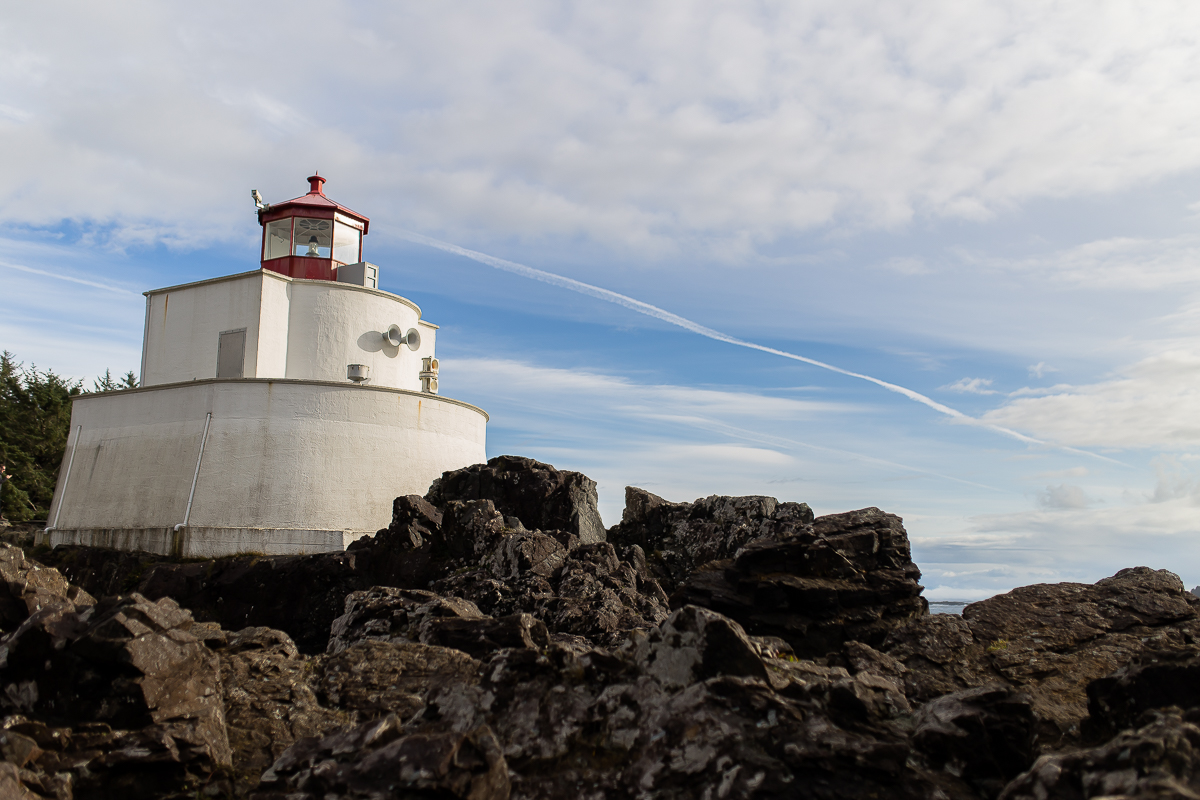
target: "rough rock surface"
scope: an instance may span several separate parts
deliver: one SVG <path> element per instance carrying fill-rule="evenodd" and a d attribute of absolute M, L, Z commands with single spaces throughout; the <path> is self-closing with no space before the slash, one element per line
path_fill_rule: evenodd
<path fill-rule="evenodd" d="M 552 647 L 542 653 L 528 650 L 502 650 L 482 667 L 479 687 L 438 692 L 411 726 L 438 724 L 462 733 L 486 726 L 495 733 L 513 776 L 513 795 L 525 798 L 600 797 L 870 797 L 975 797 L 968 785 L 949 773 L 909 765 L 905 726 L 897 719 L 910 710 L 895 684 L 875 675 L 850 676 L 844 669 L 762 657 L 737 623 L 706 609 L 687 607 L 675 611 L 662 627 L 635 636 L 617 652 Z"/>
<path fill-rule="evenodd" d="M 321 700 L 327 705 L 352 711 L 356 720 L 368 720 L 394 713 L 404 720 L 423 709 L 426 695 L 444 683 L 456 685 L 474 683 L 478 662 L 460 650 L 409 642 L 363 641 L 335 654 L 318 657 L 312 664 L 313 683 Z"/>
<path fill-rule="evenodd" d="M 106 598 L 96 602 L 51 574 L 55 570 L 37 570 L 32 612 L 0 641 L 0 707 L 6 715 L 1 723 L 5 761 L 16 764 L 23 791 L 56 797 L 85 796 L 161 797 L 202 785 L 232 763 L 217 656 L 193 630 L 192 616 L 167 597 L 153 603 L 140 595 Z"/>
<path fill-rule="evenodd" d="M 435 592 L 471 599 L 484 613 L 495 616 L 529 613 L 541 619 L 551 634 L 609 646 L 616 646 L 633 630 L 652 627 L 667 617 L 667 598 L 654 580 L 641 577 L 634 563 L 620 559 L 611 543 L 578 544 L 548 578 L 532 569 L 502 580 L 492 568 L 469 570 L 434 582 L 431 587 Z M 505 541 L 499 541 L 497 549 L 505 548 Z"/>
<path fill-rule="evenodd" d="M 1089 717 L 1086 731 L 1092 739 L 1106 736 L 1126 728 L 1136 727 L 1138 721 L 1147 711 L 1176 707 L 1189 711 L 1200 707 L 1200 648 L 1194 644 L 1182 650 L 1156 651 L 1143 654 L 1110 675 L 1093 681 L 1087 687 Z"/>
<path fill-rule="evenodd" d="M 255 787 L 260 775 L 291 745 L 302 738 L 323 736 L 353 723 L 354 714 L 321 705 L 311 685 L 312 671 L 310 662 L 300 654 L 295 645 L 284 632 L 266 628 L 249 628 L 227 634 L 214 626 L 206 642 L 215 649 L 220 662 L 227 731 L 240 792 Z"/>
<path fill-rule="evenodd" d="M 320 740 L 308 740 L 291 748 L 263 776 L 261 788 L 253 797 L 263 800 L 290 800 L 338 798 L 428 797 L 473 800 L 506 800 L 510 796 L 508 770 L 497 738 L 485 727 L 462 734 L 450 732 L 406 732 L 394 714 Z"/>
<path fill-rule="evenodd" d="M 960 691 L 942 696 L 922 706 L 913 719 L 912 743 L 926 765 L 960 776 L 986 797 L 996 797 L 1007 783 L 1024 771 L 1034 759 L 1037 721 L 1029 697 L 1001 685 Z"/>
<path fill-rule="evenodd" d="M 1181 715 L 1177 708 L 1153 713 L 1151 721 L 1135 730 L 1122 731 L 1104 745 L 1065 754 L 1042 756 L 1029 771 L 1016 779 L 1001 794 L 1002 800 L 1043 800 L 1047 798 L 1106 798 L 1128 800 L 1189 800 L 1200 796 L 1200 727 L 1194 717 Z"/>
<path fill-rule="evenodd" d="M 738 620 L 751 634 L 781 637 L 800 655 L 818 657 L 839 649 L 845 641 L 856 640 L 873 646 L 881 643 L 891 629 L 915 617 L 928 616 L 928 604 L 921 595 L 920 571 L 912 561 L 908 539 L 899 517 L 872 508 L 822 517 L 809 524 L 777 526 L 772 535 L 745 544 L 734 559 L 710 562 L 691 573 L 672 597 L 672 606 L 687 603 L 709 607 Z"/>
<path fill-rule="evenodd" d="M 434 622 L 445 618 L 462 619 L 485 619 L 475 603 L 455 597 L 444 598 L 432 592 L 388 587 L 374 587 L 365 591 L 353 592 L 346 597 L 343 614 L 332 623 L 327 653 L 335 654 L 360 641 L 426 641 L 421 634 Z"/>
<path fill-rule="evenodd" d="M 806 503 L 779 503 L 775 498 L 762 496 L 736 497 L 713 496 L 690 503 L 671 503 L 639 488 L 627 487 L 622 522 L 609 531 L 608 540 L 620 547 L 638 546 L 646 553 L 652 573 L 670 593 L 696 568 L 711 561 L 732 558 L 750 541 L 788 536 L 815 520 L 812 512 Z"/>
<path fill-rule="evenodd" d="M 910 697 L 921 702 L 959 689 L 999 683 L 1027 691 L 1040 722 L 1040 746 L 1053 747 L 1080 741 L 1082 723 L 1088 712 L 1088 685 L 1143 655 L 1154 651 L 1185 648 L 1200 635 L 1200 601 L 1184 591 L 1182 583 L 1174 574 L 1141 567 L 1124 570 L 1093 585 L 1069 583 L 1029 585 L 966 607 L 962 618 L 942 615 L 919 617 L 892 631 L 880 649 L 906 665 L 905 685 Z"/>
<path fill-rule="evenodd" d="M 447 473 L 433 483 L 425 498 L 435 506 L 445 506 L 454 501 L 490 500 L 504 516 L 518 518 L 528 529 L 563 530 L 577 536 L 582 543 L 605 542 L 606 535 L 597 506 L 596 482 L 580 473 L 559 470 L 528 458 L 512 456 L 499 456 L 486 463 Z"/>
<path fill-rule="evenodd" d="M 766 497 L 715 497 L 675 504 L 631 487 L 623 521 L 606 535 L 599 525 L 592 481 L 528 459 L 504 457 L 443 476 L 426 497 L 397 497 L 389 527 L 340 553 L 268 558 L 249 555 L 198 564 L 90 548 L 61 548 L 45 555 L 62 573 L 0 547 L 0 797 L 67 798 L 327 797 L 599 798 L 899 798 L 1200 797 L 1196 754 L 1200 738 L 1200 602 L 1170 573 L 1135 567 L 1095 584 L 1033 585 L 968 606 L 962 616 L 928 615 L 902 521 L 875 508 L 814 518 L 807 506 Z"/>
<path fill-rule="evenodd" d="M 95 599 L 81 590 L 73 586 L 55 569 L 48 569 L 33 561 L 28 560 L 21 549 L 7 544 L 0 544 L 0 631 L 12 631 L 30 615 L 47 606 L 65 602 L 75 606 L 89 606 L 95 604 Z"/>

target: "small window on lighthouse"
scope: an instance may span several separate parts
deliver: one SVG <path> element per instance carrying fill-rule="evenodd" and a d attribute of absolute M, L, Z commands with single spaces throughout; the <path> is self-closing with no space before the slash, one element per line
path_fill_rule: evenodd
<path fill-rule="evenodd" d="M 268 260 L 291 255 L 292 221 L 291 217 L 267 223 L 265 236 L 263 260 Z"/>
<path fill-rule="evenodd" d="M 334 221 L 333 259 L 343 264 L 357 263 L 361 261 L 360 254 L 361 232 L 355 228 L 340 222 Z"/>
<path fill-rule="evenodd" d="M 307 218 L 295 218 L 295 225 L 293 254 L 297 256 L 307 256 L 323 258 L 330 258 L 332 239 L 332 222 L 328 220 Z"/>

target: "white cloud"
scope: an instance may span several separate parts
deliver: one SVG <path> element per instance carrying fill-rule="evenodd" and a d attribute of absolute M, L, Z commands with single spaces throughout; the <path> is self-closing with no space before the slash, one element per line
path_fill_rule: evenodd
<path fill-rule="evenodd" d="M 1108 380 L 1081 386 L 1055 386 L 1052 394 L 1039 397 L 1020 397 L 981 416 L 985 422 L 1012 428 L 1055 443 L 1077 447 L 1185 449 L 1200 446 L 1200 418 L 1196 412 L 1200 405 L 1200 354 L 1192 350 L 1174 350 L 1151 356 L 1120 371 Z"/>
<path fill-rule="evenodd" d="M 1055 282 L 1074 284 L 1087 289 L 1131 289 L 1141 291 L 1156 290 L 1188 284 L 1200 284 L 1200 274 L 1195 267 L 1200 261 L 1200 237 L 1188 234 L 1164 238 L 1145 238 L 1121 237 L 1090 241 L 1067 248 L 1017 259 L 978 255 L 961 251 L 959 255 L 972 265 L 1022 273 Z M 1056 371 L 1042 362 L 1030 367 L 1031 374 L 1042 377 L 1044 373 Z"/>
<path fill-rule="evenodd" d="M 953 383 L 940 387 L 939 390 L 982 395 L 990 395 L 999 394 L 999 392 L 989 388 L 993 383 L 992 379 L 976 378 L 962 378 Z"/>
<path fill-rule="evenodd" d="M 1058 369 L 1049 365 L 1043 361 L 1028 367 L 1028 372 L 1030 376 L 1040 378 L 1049 373 L 1058 372 Z"/>
<path fill-rule="evenodd" d="M 18 153 L 0 195 L 2 218 L 36 224 L 86 217 L 161 231 L 177 240 L 237 234 L 247 181 L 259 184 L 271 199 L 295 191 L 297 162 L 320 167 L 380 212 L 430 231 L 488 230 L 505 237 L 578 236 L 658 254 L 696 246 L 731 257 L 792 232 L 822 225 L 897 226 L 921 215 L 983 219 L 1027 199 L 1112 191 L 1200 166 L 1200 109 L 1190 102 L 1200 81 L 1200 59 L 1193 45 L 1200 9 L 1187 2 L 1162 2 L 1129 15 L 1120 5 L 946 2 L 890 5 L 829 1 L 797 6 L 601 4 L 563 8 L 532 1 L 490 6 L 209 3 L 202 8 L 136 3 L 119 8 L 26 4 L 6 15 L 0 75 L 18 124 L 0 125 L 0 147 Z M 314 35 L 321 41 L 322 59 L 302 57 Z M 897 268 L 920 271 L 916 261 L 901 261 Z"/>
<path fill-rule="evenodd" d="M 1047 485 L 1044 491 L 1038 493 L 1038 501 L 1043 508 L 1052 509 L 1082 509 L 1091 506 L 1095 501 L 1086 494 L 1082 487 L 1069 484 Z"/>
<path fill-rule="evenodd" d="M 1182 454 L 1178 456 L 1160 455 L 1150 461 L 1156 477 L 1154 492 L 1148 498 L 1151 502 L 1160 503 L 1178 500 L 1183 500 L 1195 506 L 1200 506 L 1200 480 L 1185 463 L 1196 458 L 1190 454 Z"/>
<path fill-rule="evenodd" d="M 913 536 L 914 558 L 924 571 L 926 586 L 940 587 L 934 595 L 943 599 L 974 599 L 1032 583 L 1065 581 L 1093 582 L 1127 567 L 1142 565 L 1177 572 L 1189 587 L 1200 582 L 1200 523 L 1194 504 L 1188 497 L 1160 502 L 1138 502 L 1094 508 L 1046 508 L 1018 513 L 979 515 L 964 521 L 958 533 L 927 537 L 918 532 Z"/>

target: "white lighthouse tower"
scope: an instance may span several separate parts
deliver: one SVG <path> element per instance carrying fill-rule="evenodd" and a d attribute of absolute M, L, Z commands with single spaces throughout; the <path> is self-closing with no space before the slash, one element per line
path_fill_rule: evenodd
<path fill-rule="evenodd" d="M 362 260 L 362 242 L 370 221 L 324 196 L 321 176 L 313 175 L 307 195 L 270 207 L 257 199 L 263 232 L 261 269 L 147 292 L 140 388 L 75 398 L 71 430 L 43 540 L 50 544 L 85 544 L 197 557 L 253 552 L 276 554 L 341 550 L 353 539 L 387 525 L 395 496 L 424 493 L 440 473 L 485 461 L 486 413 L 477 407 L 437 395 L 436 326 L 423 320 L 417 304 L 377 288 L 378 268 Z"/>

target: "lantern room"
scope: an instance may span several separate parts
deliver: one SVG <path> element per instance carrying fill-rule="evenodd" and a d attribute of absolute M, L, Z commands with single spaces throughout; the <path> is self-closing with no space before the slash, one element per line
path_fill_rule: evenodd
<path fill-rule="evenodd" d="M 368 233 L 369 219 L 327 198 L 322 191 L 325 178 L 315 174 L 308 178 L 310 189 L 307 194 L 280 204 L 266 205 L 255 195 L 259 206 L 258 217 L 263 229 L 261 267 L 294 278 L 338 281 L 338 268 L 362 262 L 362 237 Z"/>

